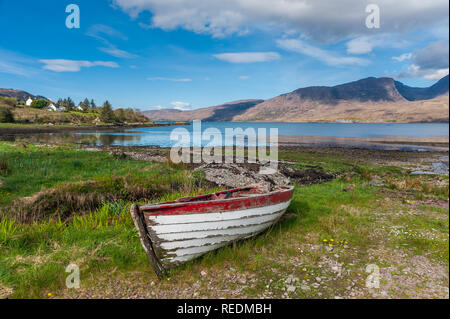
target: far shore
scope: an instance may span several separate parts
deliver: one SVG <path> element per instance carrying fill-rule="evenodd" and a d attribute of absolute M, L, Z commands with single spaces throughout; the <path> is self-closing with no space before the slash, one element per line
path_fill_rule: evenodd
<path fill-rule="evenodd" d="M 190 123 L 182 122 L 177 122 L 173 123 L 143 123 L 127 124 L 93 125 L 44 125 L 22 124 L 12 124 L 9 126 L 0 126 L 0 135 L 23 134 L 51 133 L 67 132 L 74 131 L 103 131 L 121 129 L 143 128 L 146 127 L 159 127 L 168 126 L 183 125 L 187 125 Z"/>

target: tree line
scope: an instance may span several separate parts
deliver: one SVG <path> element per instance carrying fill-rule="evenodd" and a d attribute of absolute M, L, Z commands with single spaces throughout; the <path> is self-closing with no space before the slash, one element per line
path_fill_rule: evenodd
<path fill-rule="evenodd" d="M 66 112 L 79 111 L 80 109 L 84 112 L 89 113 L 96 113 L 101 122 L 108 123 L 122 123 L 127 122 L 131 123 L 144 122 L 148 122 L 148 120 L 138 109 L 124 108 L 119 108 L 114 110 L 110 102 L 106 100 L 101 106 L 97 106 L 94 100 L 86 98 L 78 104 L 78 108 L 72 98 L 68 97 L 63 99 L 59 98 L 56 104 L 59 107 L 63 107 Z M 1 121 L 11 121 L 12 112 L 8 108 L 13 108 L 17 106 L 21 106 L 23 102 L 18 102 L 16 98 L 1 98 L 0 102 L 3 106 L 0 111 Z M 45 99 L 32 100 L 30 107 L 38 109 L 45 109 L 50 105 L 50 101 Z"/>

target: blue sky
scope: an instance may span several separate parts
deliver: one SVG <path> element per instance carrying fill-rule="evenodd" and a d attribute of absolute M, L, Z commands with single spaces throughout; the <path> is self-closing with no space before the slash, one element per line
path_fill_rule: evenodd
<path fill-rule="evenodd" d="M 77 102 L 85 97 L 92 98 L 100 105 L 106 98 L 116 107 L 130 107 L 142 109 L 171 108 L 187 109 L 209 106 L 240 99 L 258 98 L 267 99 L 305 86 L 318 85 L 334 85 L 371 76 L 391 76 L 409 85 L 427 86 L 448 73 L 448 2 L 439 0 L 427 2 L 415 0 L 379 1 L 343 0 L 339 1 L 311 0 L 122 0 L 20 1 L 0 0 L 0 87 L 19 89 L 54 99 L 70 96 Z M 365 10 L 368 3 L 376 3 L 380 10 L 380 28 L 367 28 L 365 22 L 368 14 Z M 80 7 L 80 29 L 66 27 L 66 6 L 73 3 Z"/>

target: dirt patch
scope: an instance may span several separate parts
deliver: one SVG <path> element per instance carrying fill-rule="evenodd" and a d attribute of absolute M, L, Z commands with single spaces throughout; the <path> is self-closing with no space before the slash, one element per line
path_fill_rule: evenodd
<path fill-rule="evenodd" d="M 294 168 L 284 165 L 280 167 L 281 173 L 290 178 L 291 182 L 294 182 L 300 185 L 308 185 L 326 182 L 331 180 L 335 178 L 335 175 L 325 172 L 322 168 L 312 169 L 305 169 L 303 170 Z"/>

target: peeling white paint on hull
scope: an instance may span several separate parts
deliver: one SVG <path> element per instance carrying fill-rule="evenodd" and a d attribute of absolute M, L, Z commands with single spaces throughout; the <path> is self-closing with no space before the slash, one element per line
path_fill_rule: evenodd
<path fill-rule="evenodd" d="M 251 193 L 252 188 L 239 189 L 211 194 L 216 200 L 202 200 L 210 195 L 153 205 L 145 206 L 141 208 L 133 207 L 132 212 L 133 218 L 139 231 L 140 238 L 150 262 L 159 276 L 163 275 L 164 271 L 179 264 L 196 258 L 208 252 L 225 246 L 230 243 L 257 235 L 270 227 L 277 222 L 289 206 L 293 192 L 293 187 L 283 187 L 276 191 L 264 194 L 256 193 Z M 227 198 L 232 191 L 238 194 L 233 198 Z M 222 197 L 227 194 L 226 198 Z"/>

